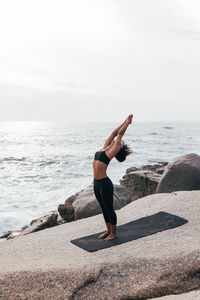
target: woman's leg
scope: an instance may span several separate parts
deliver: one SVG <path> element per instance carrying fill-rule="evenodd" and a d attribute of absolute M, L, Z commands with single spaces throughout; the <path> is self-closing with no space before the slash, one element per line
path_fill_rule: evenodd
<path fill-rule="evenodd" d="M 108 213 L 110 220 L 111 225 L 116 225 L 117 223 L 117 217 L 113 207 L 113 196 L 114 188 L 111 180 L 107 177 L 107 179 L 101 186 L 100 190 L 100 194 L 102 199 L 103 205 Z"/>
<path fill-rule="evenodd" d="M 98 236 L 99 238 L 103 238 L 107 236 L 111 233 L 111 228 L 110 219 L 108 214 L 103 204 L 102 197 L 101 199 L 100 189 L 98 183 L 94 184 L 94 192 L 96 199 L 97 199 L 102 210 L 104 219 L 106 224 L 107 230 L 106 232 Z"/>
<path fill-rule="evenodd" d="M 114 210 L 113 205 L 113 196 L 114 188 L 111 180 L 107 177 L 106 181 L 102 183 L 100 191 L 101 196 L 103 204 L 105 208 L 108 213 L 110 219 L 111 227 L 111 231 L 110 235 L 104 240 L 109 240 L 114 238 L 115 236 L 116 238 L 116 232 L 117 216 Z"/>

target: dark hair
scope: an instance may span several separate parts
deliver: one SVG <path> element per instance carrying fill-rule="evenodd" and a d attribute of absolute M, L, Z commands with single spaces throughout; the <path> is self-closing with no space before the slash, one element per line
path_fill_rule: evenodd
<path fill-rule="evenodd" d="M 126 157 L 127 156 L 131 154 L 133 152 L 131 148 L 126 144 L 124 144 L 123 147 L 121 147 L 119 151 L 115 156 L 116 159 L 120 162 L 121 162 L 125 161 Z"/>

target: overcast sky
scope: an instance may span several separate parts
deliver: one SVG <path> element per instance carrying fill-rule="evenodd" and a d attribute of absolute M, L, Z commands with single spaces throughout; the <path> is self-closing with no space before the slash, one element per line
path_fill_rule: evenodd
<path fill-rule="evenodd" d="M 47 0 L 10 0 L 0 2 L 0 121 L 15 121 L 19 120 L 34 121 L 60 120 L 65 121 L 114 121 L 121 120 L 132 112 L 136 121 L 198 121 L 200 108 L 200 0 L 194 0 Z"/>

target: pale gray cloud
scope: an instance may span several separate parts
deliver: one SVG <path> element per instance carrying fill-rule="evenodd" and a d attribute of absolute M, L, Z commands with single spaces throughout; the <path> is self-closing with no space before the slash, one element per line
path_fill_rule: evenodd
<path fill-rule="evenodd" d="M 198 116 L 200 89 L 199 83 L 200 63 L 200 43 L 199 39 L 200 25 L 200 2 L 196 0 L 191 1 L 181 0 L 108 0 L 77 0 L 55 1 L 39 0 L 32 1 L 22 0 L 14 1 L 0 2 L 0 103 L 2 108 L 0 114 L 0 120 L 72 120 L 77 117 L 82 120 L 118 120 L 130 112 L 134 113 L 137 120 L 198 120 Z"/>

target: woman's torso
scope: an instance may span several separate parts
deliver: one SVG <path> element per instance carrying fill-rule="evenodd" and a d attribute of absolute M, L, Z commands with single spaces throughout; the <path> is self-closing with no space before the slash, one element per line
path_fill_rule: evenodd
<path fill-rule="evenodd" d="M 108 164 L 110 161 L 106 153 L 106 149 L 101 149 L 95 153 L 95 156 L 98 158 L 99 154 L 102 158 L 99 157 L 101 159 L 106 162 L 99 161 L 98 159 L 96 161 L 94 158 L 93 163 L 93 175 L 95 179 L 99 179 L 107 177 L 107 173 L 106 172 L 108 165 Z"/>

